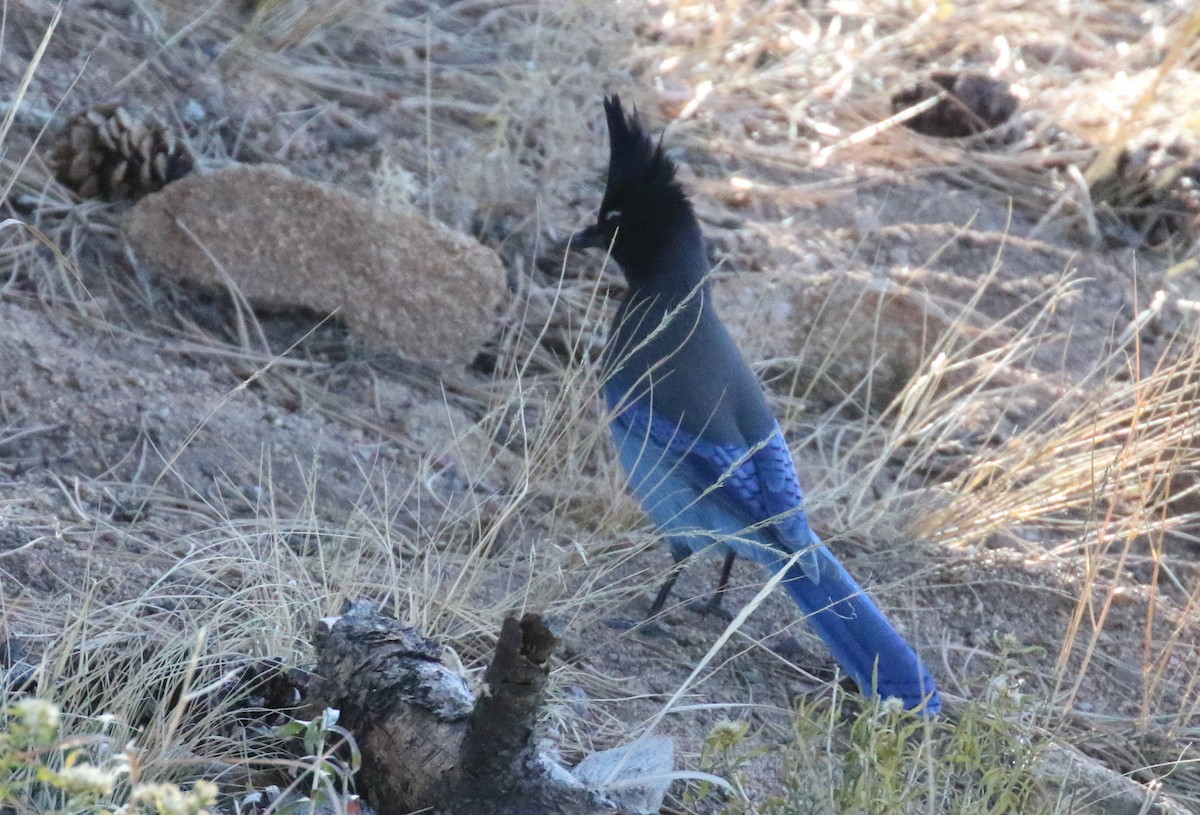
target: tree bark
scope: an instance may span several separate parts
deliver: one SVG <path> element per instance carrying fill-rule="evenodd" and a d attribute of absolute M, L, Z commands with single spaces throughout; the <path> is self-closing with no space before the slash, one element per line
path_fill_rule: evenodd
<path fill-rule="evenodd" d="M 328 706 L 341 710 L 340 723 L 354 733 L 363 759 L 356 786 L 379 815 L 404 815 L 417 811 L 463 815 L 617 815 L 621 809 L 535 749 L 536 722 L 543 703 L 551 656 L 559 639 L 539 615 L 527 614 L 519 621 L 512 617 L 504 621 L 493 660 L 484 674 L 488 690 L 477 701 L 463 680 L 440 662 L 441 647 L 403 623 L 381 616 L 369 603 L 357 602 L 342 617 L 320 623 L 315 638 L 319 660 L 305 702 L 308 715 L 316 716 Z"/>

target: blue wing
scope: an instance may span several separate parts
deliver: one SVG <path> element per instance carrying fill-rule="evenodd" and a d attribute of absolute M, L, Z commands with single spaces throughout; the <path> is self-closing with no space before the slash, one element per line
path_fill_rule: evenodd
<path fill-rule="evenodd" d="M 611 429 L 632 490 L 662 531 L 686 540 L 694 552 L 715 544 L 734 551 L 739 555 L 769 566 L 815 543 L 803 507 L 803 496 L 789 449 L 779 428 L 751 449 L 738 444 L 719 444 L 696 437 L 638 402 L 625 407 L 613 417 Z M 816 568 L 809 558 L 800 558 L 803 569 Z"/>
<path fill-rule="evenodd" d="M 717 443 L 695 436 L 639 400 L 619 407 L 610 425 L 631 489 L 656 524 L 677 545 L 697 552 L 713 545 L 760 563 L 773 571 L 783 567 L 794 554 L 801 552 L 781 582 L 838 661 L 864 692 L 900 697 L 909 708 L 923 704 L 930 715 L 941 709 L 934 681 L 911 647 L 809 527 L 799 482 L 788 446 L 777 423 L 771 433 L 753 446 Z"/>

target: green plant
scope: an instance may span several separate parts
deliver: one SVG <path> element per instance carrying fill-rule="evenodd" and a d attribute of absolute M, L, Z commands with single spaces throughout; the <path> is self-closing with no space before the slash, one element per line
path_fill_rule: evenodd
<path fill-rule="evenodd" d="M 742 791 L 742 775 L 747 765 L 765 752 L 765 747 L 754 748 L 747 743 L 751 725 L 749 721 L 724 718 L 715 723 L 709 730 L 705 738 L 699 761 L 699 769 L 703 772 L 724 778 L 735 790 Z M 701 780 L 693 792 L 689 793 L 687 800 L 692 803 L 701 801 L 713 795 L 719 795 L 716 784 L 708 780 Z"/>
<path fill-rule="evenodd" d="M 5 712 L 0 737 L 0 806 L 12 813 L 95 813 L 109 815 L 205 815 L 216 800 L 217 785 L 205 780 L 196 780 L 189 791 L 171 783 L 121 783 L 122 777 L 133 776 L 135 754 L 132 745 L 116 755 L 110 753 L 110 742 L 101 735 L 64 738 L 61 734 L 60 711 L 54 703 L 43 699 L 29 698 L 13 702 Z"/>
<path fill-rule="evenodd" d="M 306 755 L 301 766 L 309 780 L 309 796 L 290 801 L 278 809 L 280 815 L 303 812 L 316 808 L 325 811 L 339 811 L 337 804 L 348 794 L 354 775 L 361 766 L 361 754 L 352 733 L 337 724 L 340 714 L 337 709 L 326 708 L 320 716 L 308 721 L 294 719 L 274 729 L 272 734 L 282 740 L 302 738 Z M 338 753 L 343 746 L 347 749 L 348 758 L 341 757 Z"/>
<path fill-rule="evenodd" d="M 907 812 L 951 812 L 966 815 L 1000 815 L 1038 812 L 1034 768 L 1051 737 L 1035 726 L 1033 697 L 1025 694 L 1005 642 L 999 642 L 1000 659 L 985 686 L 949 718 L 922 720 L 891 699 L 868 704 L 845 721 L 844 697 L 802 704 L 796 709 L 794 739 L 782 755 L 781 792 L 755 810 L 731 809 L 726 812 L 754 811 L 766 815 L 824 815 L 831 813 L 878 815 Z"/>

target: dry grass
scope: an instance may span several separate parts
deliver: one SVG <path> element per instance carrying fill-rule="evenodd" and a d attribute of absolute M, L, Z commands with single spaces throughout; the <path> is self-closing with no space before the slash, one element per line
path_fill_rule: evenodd
<path fill-rule="evenodd" d="M 404 198 L 499 249 L 520 283 L 491 382 L 405 366 L 401 371 L 451 423 L 470 417 L 441 448 L 424 448 L 339 385 L 338 374 L 387 379 L 396 372 L 362 350 L 331 360 L 311 352 L 312 340 L 280 343 L 242 303 L 228 332 L 196 320 L 190 294 L 130 273 L 114 240 L 119 213 L 105 204 L 72 202 L 41 166 L 20 110 L 51 110 L 59 100 L 21 89 L 0 130 L 6 205 L 27 227 L 0 231 L 0 297 L 130 344 L 152 344 L 214 370 L 228 390 L 177 447 L 141 450 L 137 476 L 65 474 L 47 489 L 72 509 L 63 517 L 11 489 L 0 500 L 0 514 L 45 537 L 134 564 L 146 579 L 129 587 L 89 577 L 52 603 L 4 585 L 3 616 L 43 658 L 42 687 L 81 718 L 112 712 L 142 748 L 145 778 L 276 766 L 276 746 L 240 725 L 228 703 L 186 716 L 178 698 L 195 700 L 239 658 L 269 656 L 303 664 L 311 623 L 350 597 L 371 596 L 453 646 L 468 671 L 479 671 L 503 616 L 527 608 L 550 610 L 575 632 L 600 626 L 657 578 L 642 551 L 656 542 L 622 488 L 597 403 L 594 359 L 615 277 L 562 278 L 543 258 L 595 201 L 603 153 L 596 102 L 602 89 L 631 92 L 654 121 L 673 118 L 668 142 L 684 147 L 707 221 L 717 203 L 749 195 L 742 217 L 786 268 L 803 269 L 807 254 L 836 266 L 854 256 L 839 225 L 790 237 L 791 222 L 852 197 L 938 177 L 985 200 L 1007 199 L 1024 218 L 1023 237 L 1097 236 L 1086 180 L 1098 177 L 1126 142 L 1164 128 L 1197 140 L 1198 13 L 1177 4 L 842 4 L 805 10 L 784 3 L 662 4 L 639 10 L 466 1 L 442 7 L 413 2 L 402 15 L 381 4 L 268 2 L 243 17 L 218 7 L 137 3 L 138 30 L 83 9 L 68 10 L 50 42 L 141 36 L 149 46 L 117 66 L 116 88 L 173 111 L 179 76 L 195 65 L 194 37 L 218 44 L 214 77 L 261 103 L 223 121 L 214 115 L 188 134 L 203 160 L 276 159 L 379 196 Z M 1072 609 L 1051 653 L 1009 654 L 957 631 L 936 635 L 937 667 L 952 697 L 979 696 L 981 677 L 1017 673 L 1039 704 L 999 712 L 1021 721 L 1015 737 L 1071 741 L 1195 804 L 1200 782 L 1191 751 L 1200 702 L 1195 551 L 1199 335 L 1179 308 L 1195 246 L 1181 245 L 1167 262 L 1146 255 L 1142 266 L 1174 264 L 1155 306 L 1118 324 L 1088 370 L 1047 370 L 1039 352 L 1058 340 L 1056 314 L 1085 284 L 1070 273 L 1006 318 L 984 317 L 982 305 L 1001 285 L 1002 249 L 927 353 L 922 367 L 886 409 L 855 414 L 871 381 L 822 411 L 803 398 L 775 397 L 791 438 L 814 467 L 813 510 L 862 568 L 897 575 L 874 585 L 893 605 L 925 605 L 919 619 L 970 601 L 975 582 L 1006 581 Z M 358 497 L 332 510 L 322 495 L 323 461 L 299 461 L 309 487 L 300 495 L 277 492 L 273 455 L 242 451 L 259 480 L 202 487 L 174 465 L 229 402 L 252 387 L 268 402 L 293 403 L 404 455 L 363 463 Z M 691 662 L 664 657 L 674 691 L 650 701 L 631 698 L 620 671 L 573 663 L 558 667 L 552 723 L 571 753 L 686 718 L 693 751 L 708 712 L 696 688 L 738 689 L 737 664 L 764 639 L 743 623 L 766 593 Z M 1028 93 L 1024 135 L 998 149 L 929 141 L 897 126 L 881 128 L 890 91 L 927 67 L 962 63 L 1009 73 Z M 331 120 L 344 130 L 376 132 L 382 170 L 312 149 L 314 134 Z M 738 770 L 748 812 L 796 778 L 761 756 Z M 938 774 L 956 755 L 925 753 L 914 772 L 929 795 L 903 806 L 928 812 L 956 776 Z M 856 739 L 827 711 L 801 752 Z M 50 47 L 50 58 L 82 70 L 78 94 L 90 101 L 106 84 Z M 113 520 L 111 506 L 154 507 L 140 527 Z M 753 708 L 774 729 L 788 717 L 777 696 Z M 796 349 L 819 372 L 832 365 L 822 350 Z M 1042 621 L 1004 620 L 1019 640 Z M 47 18 L 36 5 L 19 3 L 20 23 Z M 897 545 L 865 556 L 855 542 L 883 540 Z M 0 444 L 38 428 L 2 425 Z M 722 699 L 725 714 L 745 713 L 741 698 Z M 575 686 L 590 694 L 584 714 L 572 700 Z M 687 806 L 707 812 L 721 805 L 702 798 Z M 1083 698 L 1129 702 L 1100 709 Z M 62 252 L 46 253 L 34 227 Z M 1154 331 L 1170 340 L 1142 347 Z"/>

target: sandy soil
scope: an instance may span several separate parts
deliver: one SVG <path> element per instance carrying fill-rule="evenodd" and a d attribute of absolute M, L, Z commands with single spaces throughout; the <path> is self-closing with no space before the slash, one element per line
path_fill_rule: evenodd
<path fill-rule="evenodd" d="M 0 600 L 5 629 L 39 654 L 84 645 L 60 633 L 99 606 L 133 609 L 120 625 L 163 640 L 201 625 L 218 606 L 265 623 L 220 637 L 222 651 L 305 662 L 309 622 L 350 596 L 372 594 L 444 638 L 476 670 L 503 613 L 545 607 L 566 621 L 554 730 L 571 751 L 626 738 L 673 693 L 724 625 L 681 606 L 666 613 L 659 630 L 624 630 L 613 621 L 642 614 L 670 561 L 620 487 L 587 387 L 563 375 L 563 335 L 593 343 L 604 318 L 572 295 L 558 302 L 555 328 L 533 354 L 523 405 L 508 363 L 474 368 L 432 371 L 404 360 L 403 349 L 371 349 L 334 321 L 301 341 L 285 362 L 274 359 L 320 320 L 319 315 L 263 309 L 258 316 L 270 350 L 240 346 L 225 297 L 149 277 L 130 267 L 116 230 L 124 204 L 80 204 L 30 186 L 45 173 L 40 146 L 8 204 L 9 213 L 41 228 L 71 254 L 72 273 L 19 230 L 8 230 L 0 300 Z M 666 138 L 697 200 L 719 269 L 716 288 L 739 341 L 770 382 L 822 530 L 931 663 L 950 698 L 974 697 L 996 669 L 997 633 L 1015 637 L 1017 673 L 1073 741 L 1141 780 L 1159 774 L 1139 769 L 1188 755 L 1197 698 L 1196 545 L 1184 496 L 1168 509 L 1183 521 L 1105 554 L 1082 535 L 1084 513 L 1077 504 L 991 529 L 980 518 L 958 531 L 944 509 L 970 506 L 982 459 L 1029 443 L 1031 429 L 1051 426 L 1188 350 L 1200 287 L 1171 251 L 1090 245 L 986 187 L 910 165 L 777 166 L 727 134 L 740 100 L 733 90 Z M 106 100 L 154 111 L 191 136 L 202 165 L 270 161 L 376 200 L 397 195 L 498 250 L 521 293 L 548 298 L 562 257 L 551 250 L 598 202 L 604 153 L 599 92 L 619 88 L 660 126 L 662 108 L 645 78 L 604 62 L 655 31 L 598 26 L 583 68 L 541 86 L 522 73 L 504 93 L 529 97 L 492 111 L 519 119 L 499 148 L 477 89 L 443 97 L 436 150 L 427 151 L 424 106 L 408 101 L 423 80 L 424 24 L 411 23 L 389 55 L 353 20 L 320 40 L 222 8 L 164 47 L 186 13 L 145 14 L 140 4 L 96 1 L 67 10 L 27 93 L 27 107 L 73 112 Z M 668 716 L 660 729 L 678 738 L 684 765 L 693 764 L 710 724 L 726 715 L 752 718 L 756 740 L 771 746 L 786 737 L 790 702 L 827 693 L 833 663 L 780 597 L 768 600 L 684 700 L 719 707 Z M 926 438 L 880 440 L 900 424 L 895 405 L 940 348 L 965 363 L 939 390 L 974 414 L 930 449 Z M 32 55 L 49 15 L 32 2 L 9 10 L 0 78 L 10 88 Z M 440 71 L 469 64 L 471 36 L 449 22 L 432 33 Z M 1161 292 L 1168 298 L 1129 354 L 1114 341 Z M 715 561 L 687 570 L 676 599 L 704 596 L 717 577 Z M 568 260 L 570 291 L 586 292 L 599 270 L 594 257 Z M 770 751 L 749 763 L 746 777 L 769 792 L 779 756 Z M 727 605 L 735 609 L 754 595 L 760 576 L 741 564 Z M 39 129 L 21 118 L 3 146 L 8 161 L 22 154 Z M 571 453 L 547 454 L 546 434 L 569 419 Z M 408 78 L 392 92 L 366 68 L 381 59 Z M 1163 782 L 1178 792 L 1195 791 L 1194 767 Z M 879 308 L 861 298 L 874 287 L 901 293 Z M 1060 660 L 1083 596 L 1079 642 Z M 744 195 L 729 192 L 735 174 L 759 185 Z M 543 55 L 549 74 L 572 61 Z M 320 74 L 314 52 L 343 73 Z M 1155 564 L 1168 552 L 1171 580 Z M 514 38 L 510 59 L 530 47 Z M 361 66 L 360 87 L 343 78 Z M 501 19 L 493 36 L 515 30 Z"/>

